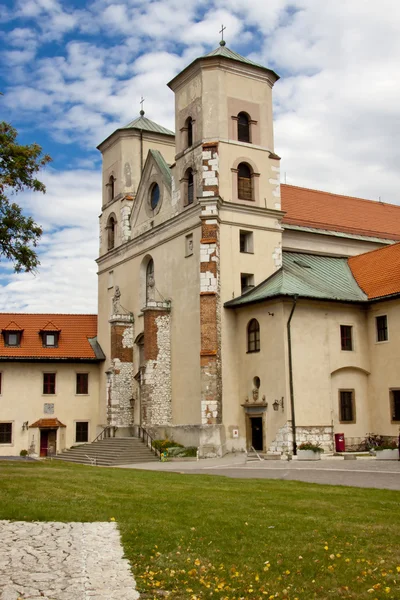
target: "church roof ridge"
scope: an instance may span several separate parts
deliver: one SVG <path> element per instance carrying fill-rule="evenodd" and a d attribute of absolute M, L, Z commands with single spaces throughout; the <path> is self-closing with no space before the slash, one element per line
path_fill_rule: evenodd
<path fill-rule="evenodd" d="M 220 44 L 218 47 L 205 55 L 201 58 L 216 56 L 220 56 L 248 64 L 259 68 L 266 69 L 266 67 L 247 58 L 232 50 L 225 45 Z"/>
<path fill-rule="evenodd" d="M 174 132 L 155 122 L 142 115 L 131 121 L 120 129 L 135 129 L 157 133 L 165 135 L 174 136 Z"/>

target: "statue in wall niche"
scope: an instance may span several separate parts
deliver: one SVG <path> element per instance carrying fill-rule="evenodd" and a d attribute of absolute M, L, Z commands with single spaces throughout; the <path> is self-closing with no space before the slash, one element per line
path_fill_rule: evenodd
<path fill-rule="evenodd" d="M 116 286 L 115 288 L 115 292 L 112 300 L 113 304 L 113 314 L 119 314 L 120 312 L 120 300 L 121 294 L 119 286 Z"/>
<path fill-rule="evenodd" d="M 146 271 L 146 299 L 147 301 L 151 301 L 155 300 L 155 288 L 154 267 L 154 263 L 152 259 L 148 263 Z"/>
<path fill-rule="evenodd" d="M 256 402 L 258 401 L 259 395 L 259 389 L 256 387 L 254 387 L 252 391 L 253 401 Z"/>
<path fill-rule="evenodd" d="M 131 168 L 129 163 L 125 163 L 124 169 L 125 183 L 125 187 L 130 188 L 132 184 L 131 175 Z"/>

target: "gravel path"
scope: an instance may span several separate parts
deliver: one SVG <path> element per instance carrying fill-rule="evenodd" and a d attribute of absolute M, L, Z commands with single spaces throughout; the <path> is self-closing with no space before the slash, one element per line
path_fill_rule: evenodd
<path fill-rule="evenodd" d="M 0 600 L 87 600 L 109 600 L 114 599 L 137 600 L 139 595 L 127 560 L 123 558 L 123 549 L 120 542 L 120 537 L 115 523 L 78 523 L 18 522 L 0 521 Z"/>

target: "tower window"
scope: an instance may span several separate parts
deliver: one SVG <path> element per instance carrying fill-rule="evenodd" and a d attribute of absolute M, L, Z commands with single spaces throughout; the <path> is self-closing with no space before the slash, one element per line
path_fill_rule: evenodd
<path fill-rule="evenodd" d="M 237 122 L 238 124 L 238 141 L 250 143 L 250 120 L 247 114 L 243 112 L 238 114 Z"/>
<path fill-rule="evenodd" d="M 152 187 L 151 186 L 150 197 L 150 202 L 152 210 L 156 209 L 159 203 L 160 197 L 160 189 L 157 183 L 154 183 Z"/>
<path fill-rule="evenodd" d="M 243 294 L 250 290 L 250 289 L 254 288 L 254 275 L 252 274 L 241 273 L 241 293 Z"/>
<path fill-rule="evenodd" d="M 108 200 L 110 201 L 114 199 L 115 193 L 115 179 L 113 175 L 112 174 L 109 178 L 108 185 L 107 183 L 108 191 Z"/>
<path fill-rule="evenodd" d="M 192 168 L 187 171 L 187 204 L 192 204 L 194 200 L 194 180 Z"/>
<path fill-rule="evenodd" d="M 245 163 L 240 163 L 238 167 L 238 198 L 244 200 L 253 200 L 253 196 L 252 175 L 250 167 Z"/>
<path fill-rule="evenodd" d="M 344 325 L 340 325 L 341 345 L 341 350 L 346 351 L 352 351 L 353 349 L 353 345 L 352 326 Z"/>
<path fill-rule="evenodd" d="M 115 215 L 111 215 L 108 220 L 107 228 L 108 236 L 108 250 L 110 250 L 114 248 L 115 244 L 115 240 L 116 220 L 114 216 Z"/>
<path fill-rule="evenodd" d="M 192 146 L 193 144 L 193 121 L 191 117 L 188 117 L 187 121 L 186 119 L 187 139 L 187 146 L 188 148 Z"/>
<path fill-rule="evenodd" d="M 249 323 L 247 329 L 247 351 L 248 353 L 260 351 L 260 328 L 259 323 L 256 319 L 252 319 Z M 255 380 L 254 381 L 255 386 L 257 387 Z"/>
<path fill-rule="evenodd" d="M 240 252 L 243 253 L 253 253 L 253 232 L 246 231 L 240 230 Z"/>

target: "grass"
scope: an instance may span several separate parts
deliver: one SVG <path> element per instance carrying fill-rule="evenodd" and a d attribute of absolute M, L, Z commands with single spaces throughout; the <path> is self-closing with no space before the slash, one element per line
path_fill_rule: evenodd
<path fill-rule="evenodd" d="M 220 477 L 86 467 L 64 463 L 0 463 L 0 519 L 58 521 L 116 521 L 120 529 L 126 556 L 130 560 L 141 598 L 159 598 L 170 592 L 169 598 L 175 600 L 217 599 L 221 600 L 274 598 L 291 600 L 330 599 L 400 599 L 400 520 L 399 493 L 394 491 L 328 486 L 273 480 L 239 480 Z"/>

